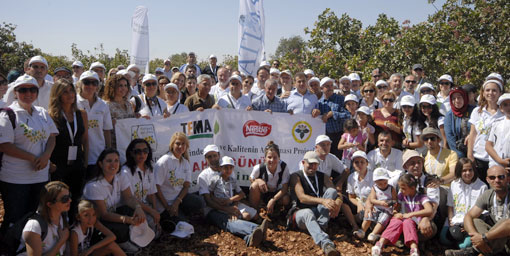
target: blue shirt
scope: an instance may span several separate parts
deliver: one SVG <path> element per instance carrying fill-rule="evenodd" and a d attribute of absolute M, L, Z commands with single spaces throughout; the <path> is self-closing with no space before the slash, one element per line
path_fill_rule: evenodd
<path fill-rule="evenodd" d="M 267 96 L 264 94 L 260 96 L 253 100 L 252 106 L 253 110 L 260 111 L 264 111 L 268 109 L 269 109 L 273 112 L 287 112 L 287 106 L 286 102 L 275 96 L 272 101 L 269 100 Z"/>
<path fill-rule="evenodd" d="M 326 133 L 335 133 L 342 132 L 343 128 L 343 124 L 344 120 L 351 118 L 350 114 L 344 107 L 344 96 L 336 94 L 332 94 L 327 100 L 324 96 L 318 101 L 318 107 L 321 112 L 321 115 L 324 115 L 331 111 L 333 112 L 333 117 L 329 118 L 326 123 Z"/>
<path fill-rule="evenodd" d="M 201 68 L 196 64 L 194 64 L 196 68 L 196 71 L 195 76 L 198 78 L 199 75 L 201 75 Z M 185 74 L 186 67 L 189 65 L 187 63 L 182 65 L 181 66 L 179 69 L 180 72 L 184 74 Z M 169 78 L 171 79 L 170 76 Z"/>
<path fill-rule="evenodd" d="M 461 139 L 461 128 L 462 118 L 455 116 L 451 110 L 445 115 L 444 125 L 444 129 L 449 148 L 457 153 L 458 158 L 465 157 L 467 156 L 457 148 L 456 141 Z M 466 117 L 467 119 L 467 125 L 466 123 L 467 133 L 463 135 L 462 139 L 464 139 L 469 133 L 471 125 L 469 122 L 469 119 L 474 108 L 474 106 L 469 105 L 466 111 L 467 113 Z"/>
<path fill-rule="evenodd" d="M 307 90 L 304 95 L 300 94 L 297 90 L 293 90 L 288 98 L 284 100 L 287 104 L 287 110 L 292 110 L 294 114 L 302 113 L 305 114 L 311 114 L 312 110 L 318 108 L 318 100 L 316 95 Z"/>

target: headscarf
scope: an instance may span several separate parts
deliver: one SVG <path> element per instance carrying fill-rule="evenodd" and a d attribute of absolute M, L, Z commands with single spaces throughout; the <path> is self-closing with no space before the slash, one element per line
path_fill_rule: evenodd
<path fill-rule="evenodd" d="M 454 115 L 458 117 L 463 117 L 468 108 L 469 102 L 468 96 L 465 90 L 459 87 L 452 90 L 451 90 L 449 94 L 450 100 L 451 109 Z M 453 103 L 452 99 L 452 95 L 455 93 L 460 93 L 462 97 L 464 100 L 464 105 L 460 108 L 456 108 Z"/>

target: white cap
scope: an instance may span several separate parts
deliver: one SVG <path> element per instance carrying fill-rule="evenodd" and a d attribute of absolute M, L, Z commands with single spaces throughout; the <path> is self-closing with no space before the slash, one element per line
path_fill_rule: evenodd
<path fill-rule="evenodd" d="M 242 82 L 242 78 L 238 75 L 232 75 L 229 79 L 229 84 L 230 82 L 230 81 L 234 79 L 234 80 L 238 80 L 241 84 Z"/>
<path fill-rule="evenodd" d="M 421 85 L 419 88 L 420 92 L 423 88 L 428 88 L 434 90 L 435 90 L 432 84 L 431 84 L 427 82 L 426 82 L 422 84 Z"/>
<path fill-rule="evenodd" d="M 219 153 L 219 149 L 216 145 L 212 144 L 208 145 L 204 148 L 203 154 L 204 156 L 208 153 L 211 152 L 215 152 Z"/>
<path fill-rule="evenodd" d="M 169 83 L 165 85 L 164 89 L 165 91 L 170 88 L 174 88 L 178 93 L 179 91 L 178 86 L 174 83 Z"/>
<path fill-rule="evenodd" d="M 400 103 L 401 106 L 409 106 L 414 107 L 415 103 L 416 105 L 415 97 L 411 95 L 406 95 L 401 98 Z"/>
<path fill-rule="evenodd" d="M 31 84 L 36 86 L 37 88 L 38 86 L 37 80 L 33 77 L 27 74 L 24 74 L 16 79 L 14 83 L 14 88 L 15 88 L 21 85 L 26 84 Z"/>
<path fill-rule="evenodd" d="M 275 68 L 270 68 L 270 74 L 271 74 L 275 73 L 279 75 L 280 73 L 279 69 Z"/>
<path fill-rule="evenodd" d="M 268 61 L 264 61 L 260 63 L 260 67 L 265 66 L 271 66 L 271 65 Z"/>
<path fill-rule="evenodd" d="M 313 82 L 318 82 L 320 85 L 321 81 L 320 82 L 319 78 L 316 77 L 312 77 L 308 82 L 308 86 L 309 85 Z"/>
<path fill-rule="evenodd" d="M 330 136 L 324 135 L 321 135 L 317 136 L 317 137 L 315 141 L 315 145 L 316 145 L 322 142 L 327 141 L 332 142 L 330 138 L 328 137 Z"/>
<path fill-rule="evenodd" d="M 389 86 L 387 82 L 384 80 L 378 80 L 376 83 L 376 87 L 380 87 L 378 86 L 383 85 Z"/>
<path fill-rule="evenodd" d="M 357 103 L 358 103 L 359 100 L 356 95 L 352 94 L 347 94 L 349 95 L 345 96 L 344 101 L 344 103 L 349 101 L 353 101 Z"/>
<path fill-rule="evenodd" d="M 216 59 L 218 58 L 214 55 L 212 53 L 209 57 L 209 59 L 216 58 Z"/>
<path fill-rule="evenodd" d="M 504 93 L 504 94 L 500 96 L 497 102 L 498 107 L 503 101 L 510 100 L 510 93 Z"/>
<path fill-rule="evenodd" d="M 131 64 L 125 69 L 130 70 L 134 68 L 138 69 L 140 72 L 140 68 L 135 64 Z"/>
<path fill-rule="evenodd" d="M 380 168 L 376 168 L 373 172 L 373 181 L 384 180 L 389 180 L 390 178 L 387 170 L 384 168 L 378 167 Z"/>
<path fill-rule="evenodd" d="M 48 67 L 48 63 L 46 59 L 42 56 L 38 55 L 39 56 L 35 56 L 31 58 L 29 62 L 29 66 L 33 64 L 34 63 L 41 63 L 45 65 L 47 67 Z"/>
<path fill-rule="evenodd" d="M 164 63 L 169 62 L 171 63 L 171 60 L 170 59 L 166 59 L 165 58 Z"/>
<path fill-rule="evenodd" d="M 446 80 L 453 84 L 453 80 L 451 76 L 447 74 L 442 75 L 437 81 L 440 82 L 442 80 Z"/>
<path fill-rule="evenodd" d="M 367 154 L 363 151 L 359 150 L 355 152 L 354 152 L 351 158 L 351 160 L 353 160 L 358 157 L 364 158 L 364 159 L 368 161 L 368 159 Z"/>
<path fill-rule="evenodd" d="M 105 66 L 100 62 L 93 62 L 90 67 L 89 70 L 92 70 L 94 68 L 101 68 L 105 70 L 106 70 Z"/>
<path fill-rule="evenodd" d="M 422 96 L 419 103 L 421 104 L 422 103 L 427 103 L 433 105 L 435 105 L 437 101 L 436 102 L 436 98 L 432 95 L 428 94 Z"/>
<path fill-rule="evenodd" d="M 128 75 L 131 77 L 129 78 L 133 78 L 135 75 L 136 74 L 132 71 L 129 71 L 125 69 L 119 71 L 115 74 L 122 75 Z"/>
<path fill-rule="evenodd" d="M 334 80 L 333 79 L 328 77 L 325 77 L 321 79 L 320 84 L 321 87 L 328 82 L 333 82 L 334 84 Z"/>
<path fill-rule="evenodd" d="M 157 82 L 157 77 L 155 75 L 151 74 L 145 74 L 142 80 L 142 83 L 144 83 L 148 81 L 153 80 Z"/>
<path fill-rule="evenodd" d="M 172 235 L 181 238 L 186 238 L 194 234 L 194 229 L 192 225 L 184 221 L 179 221 L 176 225 L 175 230 L 169 235 Z"/>
<path fill-rule="evenodd" d="M 235 166 L 235 164 L 233 158 L 232 158 L 228 156 L 223 156 L 220 162 L 220 166 L 224 166 L 228 165 Z"/>
<path fill-rule="evenodd" d="M 496 83 L 499 87 L 501 92 L 502 90 L 503 92 L 503 86 L 500 81 L 492 79 L 493 80 L 488 80 L 483 83 L 482 88 L 485 88 L 486 85 L 490 83 Z"/>
<path fill-rule="evenodd" d="M 89 79 L 91 78 L 96 80 L 99 81 L 99 77 L 97 73 L 91 70 L 89 70 L 84 72 L 80 75 L 80 79 L 79 80 L 81 81 L 85 79 Z"/>
<path fill-rule="evenodd" d="M 304 74 L 306 75 L 310 75 L 315 76 L 315 75 L 314 71 L 310 69 L 306 69 L 305 71 L 304 69 Z"/>
<path fill-rule="evenodd" d="M 159 72 L 164 73 L 164 69 L 160 67 L 158 67 L 155 69 L 155 73 Z"/>
<path fill-rule="evenodd" d="M 344 80 L 349 80 L 347 81 L 351 82 L 351 78 L 350 80 L 349 76 L 344 76 L 339 79 L 339 83 L 340 83 Z"/>
<path fill-rule="evenodd" d="M 371 114 L 370 112 L 370 108 L 366 106 L 362 106 L 358 108 L 356 112 L 360 112 L 366 114 L 366 115 L 370 115 Z"/>
<path fill-rule="evenodd" d="M 78 61 L 74 61 L 72 64 L 72 66 L 75 66 L 84 67 L 83 63 L 82 62 L 77 60 Z"/>
<path fill-rule="evenodd" d="M 292 76 L 292 74 L 290 70 L 286 69 L 286 70 L 281 71 L 281 74 L 286 74 L 290 76 Z"/>
<path fill-rule="evenodd" d="M 492 72 L 494 73 L 489 74 L 486 78 L 485 80 L 497 79 L 498 80 L 503 81 L 503 80 L 502 76 L 498 73 Z"/>
<path fill-rule="evenodd" d="M 361 81 L 360 76 L 356 73 L 352 73 L 348 75 L 350 76 L 349 77 L 351 81 Z"/>
<path fill-rule="evenodd" d="M 145 247 L 146 246 L 153 240 L 155 236 L 155 232 L 148 226 L 147 221 L 145 221 L 139 225 L 135 226 L 136 225 L 130 225 L 130 232 L 129 230 L 130 239 L 133 243 L 141 247 Z"/>

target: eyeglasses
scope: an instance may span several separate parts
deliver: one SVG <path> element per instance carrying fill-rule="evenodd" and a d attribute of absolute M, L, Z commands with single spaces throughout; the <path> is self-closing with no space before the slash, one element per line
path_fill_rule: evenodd
<path fill-rule="evenodd" d="M 412 83 L 413 84 L 417 82 L 418 81 L 412 80 L 406 80 L 405 83 Z"/>
<path fill-rule="evenodd" d="M 148 87 L 155 86 L 158 84 L 155 82 L 151 82 L 153 83 L 145 83 L 144 85 Z"/>
<path fill-rule="evenodd" d="M 369 90 L 365 90 L 362 92 L 367 93 L 373 93 L 376 91 L 371 89 Z"/>
<path fill-rule="evenodd" d="M 144 148 L 142 149 L 134 149 L 133 152 L 138 155 L 141 155 L 142 153 L 147 154 L 149 153 L 149 148 Z"/>
<path fill-rule="evenodd" d="M 451 85 L 451 83 L 449 82 L 441 82 L 438 84 L 443 85 Z"/>
<path fill-rule="evenodd" d="M 436 142 L 437 138 L 436 136 L 430 136 L 428 137 L 424 137 L 423 140 L 425 142 L 429 141 L 429 140 L 434 142 L 435 140 Z"/>
<path fill-rule="evenodd" d="M 0 85 L 7 85 L 7 83 L 8 85 L 7 80 L 1 80 L 0 83 Z"/>
<path fill-rule="evenodd" d="M 25 88 L 27 87 L 21 88 L 16 89 L 16 91 L 22 94 L 29 92 L 32 93 L 37 93 L 39 89 L 38 88 L 34 86 L 35 87 Z"/>
<path fill-rule="evenodd" d="M 427 103 L 427 105 L 423 104 L 419 106 L 423 109 L 432 109 L 432 105 L 428 105 Z"/>
<path fill-rule="evenodd" d="M 88 85 L 97 86 L 99 85 L 99 82 L 96 80 L 84 80 L 82 81 L 85 86 L 90 86 Z"/>
<path fill-rule="evenodd" d="M 68 194 L 63 196 L 58 200 L 56 198 L 54 202 L 56 203 L 57 202 L 64 203 L 62 204 L 68 203 L 71 199 L 71 193 Z"/>
<path fill-rule="evenodd" d="M 385 102 L 392 102 L 392 103 L 396 100 L 392 98 L 387 98 L 382 100 Z"/>
<path fill-rule="evenodd" d="M 506 175 L 499 175 L 495 176 L 487 176 L 488 179 L 492 181 L 494 181 L 497 177 L 497 179 L 502 180 L 506 179 Z"/>

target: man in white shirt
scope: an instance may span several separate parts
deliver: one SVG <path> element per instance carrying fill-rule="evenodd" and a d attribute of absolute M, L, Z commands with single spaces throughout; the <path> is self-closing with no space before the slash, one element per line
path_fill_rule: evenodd
<path fill-rule="evenodd" d="M 330 139 L 327 135 L 320 135 L 316 138 L 315 145 L 315 151 L 319 157 L 319 166 L 318 171 L 319 171 L 329 176 L 333 179 L 333 183 L 336 187 L 337 191 L 341 192 L 344 184 L 348 177 L 350 173 L 349 169 L 346 169 L 343 163 L 334 155 L 330 153 L 331 145 L 332 141 Z M 301 168 L 301 164 L 300 162 L 300 170 Z"/>
<path fill-rule="evenodd" d="M 243 95 L 241 90 L 242 88 L 242 84 L 241 77 L 237 75 L 232 75 L 229 80 L 230 87 L 228 88 L 230 92 L 224 95 L 218 100 L 216 105 L 212 108 L 218 108 L 215 106 L 219 106 L 219 108 L 228 108 L 242 110 L 246 110 L 247 107 L 251 105 L 251 101 L 249 97 L 245 95 Z"/>
<path fill-rule="evenodd" d="M 217 72 L 217 77 L 218 81 L 215 85 L 211 87 L 211 89 L 209 93 L 210 94 L 214 97 L 216 104 L 220 98 L 229 93 L 229 72 L 226 68 L 222 67 L 220 67 Z"/>
<path fill-rule="evenodd" d="M 265 94 L 265 83 L 269 78 L 269 71 L 266 67 L 262 66 L 260 67 L 259 67 L 256 74 L 257 74 L 257 79 L 256 83 L 252 86 L 251 91 L 253 95 L 253 98 L 256 98 L 264 94 Z"/>
<path fill-rule="evenodd" d="M 386 131 L 382 131 L 378 136 L 378 148 L 372 150 L 367 154 L 369 165 L 369 170 L 374 170 L 380 167 L 387 169 L 390 177 L 389 184 L 395 187 L 397 186 L 397 182 L 402 172 L 401 165 L 402 167 L 402 151 L 392 147 L 394 142 L 390 133 Z"/>
<path fill-rule="evenodd" d="M 173 72 L 171 68 L 171 61 L 170 59 L 166 59 L 164 62 L 163 75 L 167 76 L 170 80 L 173 74 Z"/>
<path fill-rule="evenodd" d="M 318 100 L 315 94 L 312 94 L 308 89 L 306 78 L 304 73 L 297 73 L 295 76 L 295 86 L 296 90 L 292 91 L 288 99 L 284 99 L 287 103 L 287 109 L 290 113 L 291 110 L 293 114 L 312 114 L 313 119 L 320 114 L 320 110 L 318 108 Z"/>
<path fill-rule="evenodd" d="M 403 76 L 399 73 L 395 73 L 390 76 L 389 80 L 389 86 L 391 91 L 395 94 L 397 98 L 395 99 L 394 108 L 396 109 L 400 109 L 400 101 L 403 96 L 408 95 L 410 94 L 402 90 L 402 82 Z"/>

